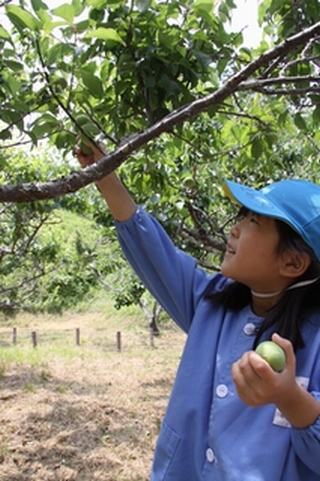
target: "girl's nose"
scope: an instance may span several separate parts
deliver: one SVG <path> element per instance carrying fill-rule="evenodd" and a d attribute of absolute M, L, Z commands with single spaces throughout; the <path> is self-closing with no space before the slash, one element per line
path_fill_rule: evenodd
<path fill-rule="evenodd" d="M 239 235 L 239 223 L 237 223 L 233 225 L 230 230 L 230 235 L 233 237 L 237 238 Z"/>

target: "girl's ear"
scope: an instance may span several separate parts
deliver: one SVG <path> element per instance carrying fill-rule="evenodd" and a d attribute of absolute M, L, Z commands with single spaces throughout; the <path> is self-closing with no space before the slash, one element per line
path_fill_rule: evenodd
<path fill-rule="evenodd" d="M 310 256 L 304 252 L 286 251 L 282 256 L 282 260 L 281 265 L 280 272 L 283 276 L 291 278 L 297 278 L 304 274 L 304 273 L 308 268 L 310 266 L 311 260 Z"/>

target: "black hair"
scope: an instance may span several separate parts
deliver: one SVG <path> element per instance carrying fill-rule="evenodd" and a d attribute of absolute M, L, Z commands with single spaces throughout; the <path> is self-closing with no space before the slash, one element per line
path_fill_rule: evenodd
<path fill-rule="evenodd" d="M 253 346 L 254 349 L 265 332 L 272 327 L 280 335 L 290 340 L 293 345 L 295 351 L 305 346 L 301 333 L 301 326 L 307 315 L 316 310 L 320 310 L 320 279 L 306 286 L 284 291 L 278 302 L 268 311 L 256 335 Z M 294 283 L 305 280 L 316 279 L 320 274 L 320 262 L 317 258 L 313 250 L 304 240 L 301 236 L 297 233 L 287 224 L 282 221 L 275 219 L 277 228 L 279 235 L 279 242 L 277 248 L 277 253 L 280 254 L 288 250 L 300 253 L 307 253 L 311 260 L 309 267 L 302 276 L 296 279 Z M 251 293 L 250 288 L 239 282 L 235 281 L 227 285 L 223 291 L 206 295 L 210 301 L 219 303 L 228 309 L 239 311 L 251 302 Z M 241 214 L 243 214 L 243 209 L 240 210 Z"/>

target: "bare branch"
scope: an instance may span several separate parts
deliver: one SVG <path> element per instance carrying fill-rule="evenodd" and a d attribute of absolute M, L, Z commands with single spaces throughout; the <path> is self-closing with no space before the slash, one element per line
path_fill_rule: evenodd
<path fill-rule="evenodd" d="M 256 90 L 266 86 L 281 84 L 294 84 L 298 83 L 307 82 L 311 83 L 313 82 L 320 83 L 320 76 L 293 76 L 287 77 L 283 77 L 272 78 L 266 79 L 257 79 L 246 81 L 247 82 L 242 82 L 238 89 L 238 91 L 252 90 Z"/>
<path fill-rule="evenodd" d="M 299 96 L 308 94 L 313 93 L 320 93 L 320 86 L 316 87 L 297 88 L 287 89 L 272 89 L 262 88 L 264 87 L 252 89 L 253 90 L 257 91 L 265 95 L 299 95 Z"/>

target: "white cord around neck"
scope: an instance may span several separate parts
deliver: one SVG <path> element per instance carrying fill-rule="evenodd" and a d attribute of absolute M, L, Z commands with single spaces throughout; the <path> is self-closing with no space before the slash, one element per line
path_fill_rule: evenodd
<path fill-rule="evenodd" d="M 251 290 L 252 295 L 256 296 L 254 297 L 265 298 L 269 298 L 274 297 L 278 295 L 282 292 L 281 290 L 276 292 L 268 293 L 259 293 L 255 291 Z"/>
<path fill-rule="evenodd" d="M 314 283 L 318 280 L 320 279 L 320 276 L 316 277 L 316 278 L 298 282 L 299 283 L 294 284 L 290 286 L 284 290 L 285 291 L 291 290 L 296 288 L 303 287 L 310 285 Z M 255 291 L 251 290 L 252 295 L 253 295 L 260 298 L 269 298 L 274 297 L 278 295 L 282 292 L 283 292 L 282 290 L 270 293 L 259 293 Z"/>

